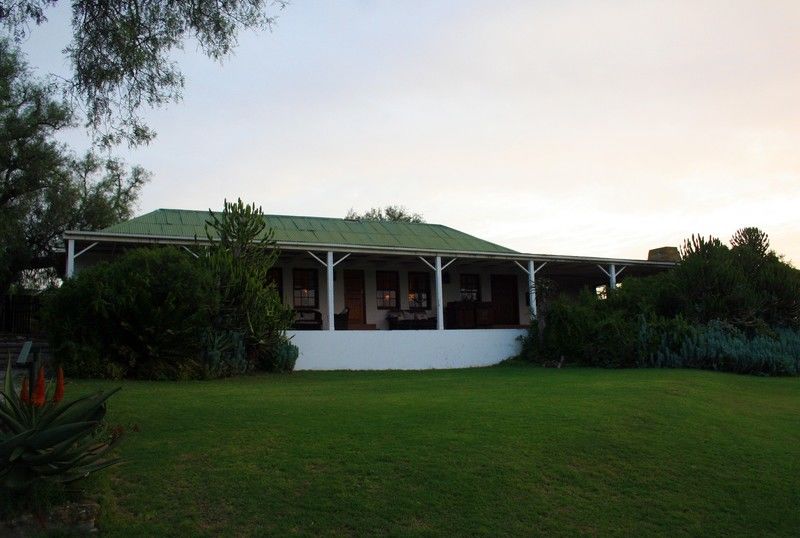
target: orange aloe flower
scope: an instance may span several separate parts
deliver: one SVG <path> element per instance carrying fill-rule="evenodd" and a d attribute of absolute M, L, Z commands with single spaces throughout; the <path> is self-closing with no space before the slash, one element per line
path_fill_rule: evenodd
<path fill-rule="evenodd" d="M 22 381 L 20 392 L 20 400 L 25 403 L 29 403 L 29 382 L 27 376 L 25 376 Z"/>
<path fill-rule="evenodd" d="M 57 382 L 55 391 L 53 397 L 53 402 L 59 402 L 63 399 L 64 393 L 64 375 L 63 370 L 60 366 L 57 371 Z"/>
<path fill-rule="evenodd" d="M 37 378 L 36 383 L 36 388 L 33 395 L 33 404 L 38 407 L 44 405 L 45 401 L 45 394 L 46 390 L 44 368 L 40 367 Z"/>

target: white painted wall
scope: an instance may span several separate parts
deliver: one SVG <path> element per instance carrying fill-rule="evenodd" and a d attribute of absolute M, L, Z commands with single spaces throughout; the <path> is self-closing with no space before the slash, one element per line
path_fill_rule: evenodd
<path fill-rule="evenodd" d="M 487 366 L 496 364 L 519 353 L 521 344 L 518 338 L 526 333 L 524 329 L 479 329 L 469 330 L 370 331 L 288 331 L 293 343 L 299 347 L 300 353 L 295 370 L 329 370 L 442 369 Z"/>

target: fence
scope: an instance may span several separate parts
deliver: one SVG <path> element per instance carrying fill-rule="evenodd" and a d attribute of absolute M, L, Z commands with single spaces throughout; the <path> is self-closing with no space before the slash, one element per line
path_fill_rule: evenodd
<path fill-rule="evenodd" d="M 41 333 L 39 321 L 39 314 L 41 306 L 40 298 L 38 295 L 26 294 L 13 294 L 2 297 L 0 304 L 0 333 L 16 335 L 32 335 Z"/>

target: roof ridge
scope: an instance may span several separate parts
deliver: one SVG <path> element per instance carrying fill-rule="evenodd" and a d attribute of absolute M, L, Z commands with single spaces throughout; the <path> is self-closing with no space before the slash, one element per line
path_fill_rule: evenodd
<path fill-rule="evenodd" d="M 442 227 L 454 230 L 454 228 L 440 223 L 422 222 L 395 221 L 387 220 L 357 219 L 350 219 L 343 217 L 304 215 L 281 214 L 275 213 L 264 213 L 264 217 L 300 218 L 321 219 L 350 222 L 375 222 L 382 223 L 433 226 Z M 181 212 L 202 213 L 207 214 L 211 209 L 204 210 L 173 208 L 159 208 L 132 218 L 138 218 L 157 211 L 172 211 Z M 213 210 L 214 213 L 220 213 L 220 210 Z M 458 230 L 461 233 L 465 233 Z"/>

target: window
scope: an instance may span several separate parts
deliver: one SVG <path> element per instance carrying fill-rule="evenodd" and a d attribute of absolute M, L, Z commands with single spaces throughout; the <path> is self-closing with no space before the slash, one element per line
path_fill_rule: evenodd
<path fill-rule="evenodd" d="M 399 276 L 398 272 L 386 271 L 376 271 L 376 300 L 378 309 L 399 309 L 398 301 L 399 293 Z"/>
<path fill-rule="evenodd" d="M 295 308 L 318 308 L 319 304 L 319 292 L 318 275 L 316 269 L 293 269 L 293 304 Z"/>
<path fill-rule="evenodd" d="M 269 283 L 273 283 L 280 299 L 283 303 L 283 272 L 281 268 L 277 267 L 273 267 L 268 270 L 267 275 L 267 280 Z"/>
<path fill-rule="evenodd" d="M 481 300 L 480 279 L 479 275 L 475 274 L 461 274 L 460 279 L 460 290 L 461 300 L 464 301 L 478 302 Z"/>
<path fill-rule="evenodd" d="M 409 282 L 408 295 L 409 309 L 420 309 L 427 310 L 431 308 L 430 279 L 429 273 L 425 273 L 409 272 L 408 276 Z"/>

